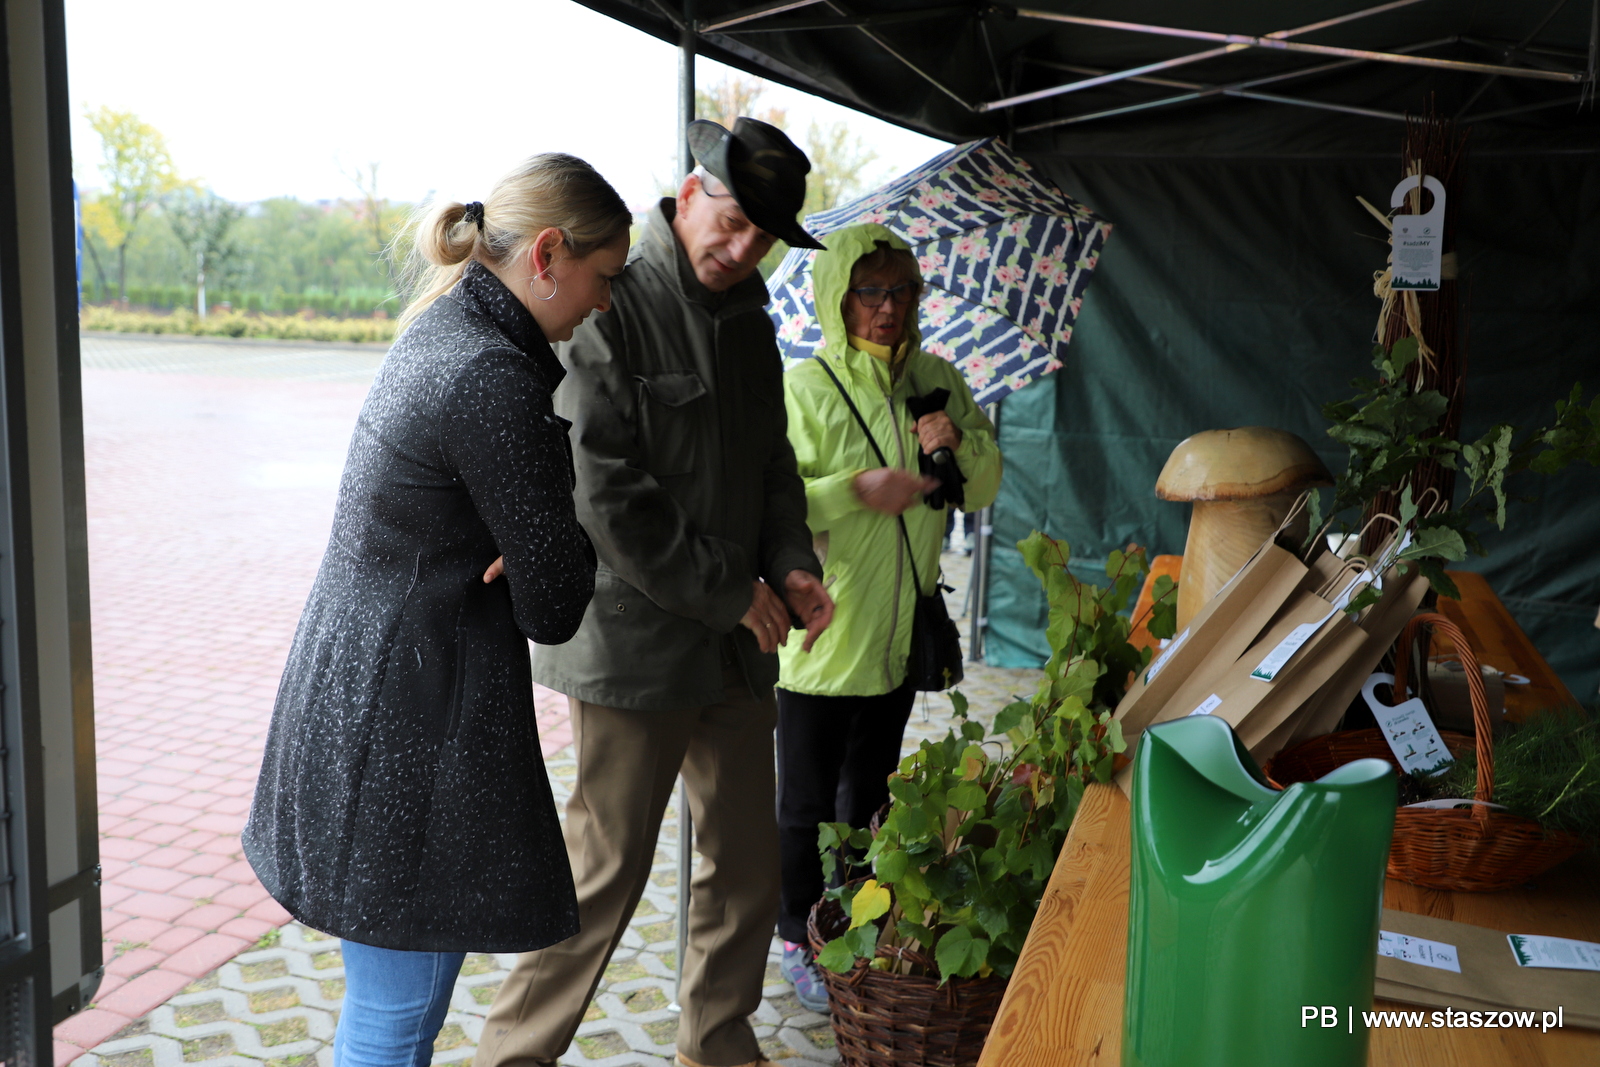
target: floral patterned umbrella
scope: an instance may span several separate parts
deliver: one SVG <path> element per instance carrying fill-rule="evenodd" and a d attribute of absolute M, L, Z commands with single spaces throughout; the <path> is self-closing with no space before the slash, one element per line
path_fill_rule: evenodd
<path fill-rule="evenodd" d="M 979 402 L 988 404 L 1061 367 L 1084 292 L 1112 226 L 1052 185 L 999 141 L 991 138 L 963 144 L 846 206 L 806 217 L 806 229 L 820 237 L 853 224 L 879 222 L 905 240 L 918 256 L 926 288 L 920 309 L 923 349 L 957 364 Z M 780 346 L 787 362 L 808 358 L 822 339 L 814 313 L 810 250 L 792 249 L 768 281 Z"/>

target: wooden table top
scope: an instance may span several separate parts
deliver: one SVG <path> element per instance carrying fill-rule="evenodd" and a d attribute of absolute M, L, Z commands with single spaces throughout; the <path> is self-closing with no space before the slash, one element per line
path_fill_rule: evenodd
<path fill-rule="evenodd" d="M 1480 664 L 1527 677 L 1529 685 L 1505 685 L 1506 718 L 1518 721 L 1540 710 L 1571 707 L 1579 703 L 1531 642 L 1481 574 L 1471 572 L 1447 571 L 1461 593 L 1461 600 L 1439 597 L 1438 610 L 1460 627 L 1478 657 Z M 1448 639 L 1440 638 L 1438 652 L 1445 652 L 1451 648 Z"/>
<path fill-rule="evenodd" d="M 1130 803 L 1115 785 L 1091 785 L 1084 797 L 982 1055 L 979 1067 L 1113 1067 L 1120 1066 L 1130 863 Z M 1600 863 L 1592 849 L 1541 877 L 1537 885 L 1494 894 L 1444 893 L 1387 880 L 1384 906 L 1497 929 L 1600 941 Z M 1561 1031 L 1465 1029 L 1372 1029 L 1368 1062 L 1375 1067 L 1591 1067 L 1600 1062 L 1600 1032 L 1568 1028 Z M 1377 1009 L 1403 1009 L 1405 1005 L 1378 999 Z"/>

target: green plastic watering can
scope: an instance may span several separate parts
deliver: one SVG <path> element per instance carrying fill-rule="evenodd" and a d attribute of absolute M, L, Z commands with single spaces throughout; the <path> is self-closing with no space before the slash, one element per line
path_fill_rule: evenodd
<path fill-rule="evenodd" d="M 1226 722 L 1207 716 L 1192 716 L 1152 727 L 1143 733 L 1134 761 L 1130 902 L 1123 1051 L 1123 1067 L 1358 1067 L 1366 1062 L 1368 1036 L 1361 1015 L 1372 1003 L 1384 872 L 1397 802 L 1396 774 L 1386 761 L 1364 758 L 1314 781 L 1274 791 Z"/>

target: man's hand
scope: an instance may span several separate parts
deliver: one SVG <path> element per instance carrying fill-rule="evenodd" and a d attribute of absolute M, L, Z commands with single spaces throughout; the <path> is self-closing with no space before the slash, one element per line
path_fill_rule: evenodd
<path fill-rule="evenodd" d="M 898 516 L 916 504 L 920 496 L 936 489 L 940 484 L 937 480 L 925 477 L 897 468 L 885 467 L 861 472 L 854 480 L 853 485 L 857 496 L 867 508 L 887 515 Z"/>
<path fill-rule="evenodd" d="M 806 631 L 806 636 L 802 646 L 802 652 L 809 652 L 816 640 L 831 622 L 834 611 L 834 603 L 820 580 L 808 571 L 796 569 L 789 572 L 784 579 L 785 599 L 794 616 L 800 620 Z"/>
<path fill-rule="evenodd" d="M 962 436 L 959 430 L 944 411 L 930 413 L 917 420 L 914 427 L 924 453 L 930 455 L 942 447 L 948 447 L 953 454 L 960 447 Z"/>
<path fill-rule="evenodd" d="M 739 622 L 755 635 L 762 652 L 774 652 L 778 646 L 785 644 L 790 624 L 787 608 L 774 591 L 763 581 L 757 580 L 753 583 L 754 589 L 752 604 Z"/>
<path fill-rule="evenodd" d="M 503 555 L 499 557 L 488 567 L 483 576 L 483 582 L 486 584 L 491 583 L 503 575 L 504 571 L 504 559 Z"/>

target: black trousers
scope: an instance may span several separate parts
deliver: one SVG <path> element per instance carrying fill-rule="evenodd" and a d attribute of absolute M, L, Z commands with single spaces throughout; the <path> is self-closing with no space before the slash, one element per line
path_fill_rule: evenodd
<path fill-rule="evenodd" d="M 908 682 L 888 693 L 874 696 L 818 696 L 777 689 L 778 822 L 782 878 L 778 927 L 781 938 L 798 944 L 807 942 L 806 927 L 811 907 L 822 897 L 825 887 L 817 843 L 819 822 L 845 822 L 863 828 L 888 798 L 887 778 L 898 766 L 903 735 L 916 693 Z"/>

